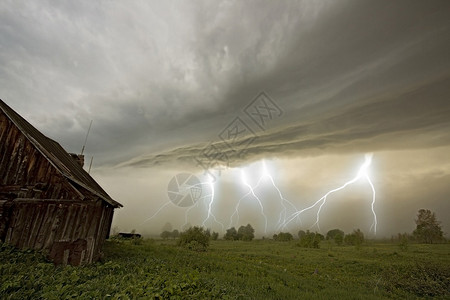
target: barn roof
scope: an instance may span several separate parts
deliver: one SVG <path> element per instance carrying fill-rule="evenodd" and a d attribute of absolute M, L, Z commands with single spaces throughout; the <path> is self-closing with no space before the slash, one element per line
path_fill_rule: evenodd
<path fill-rule="evenodd" d="M 114 207 L 122 207 L 122 205 L 111 198 L 100 186 L 83 168 L 80 164 L 79 164 L 64 150 L 60 144 L 47 137 L 38 130 L 17 113 L 4 102 L 0 98 L 0 108 L 6 115 L 19 129 L 24 135 L 48 160 L 63 176 L 74 183 L 75 189 L 77 185 L 82 187 L 94 194 Z"/>

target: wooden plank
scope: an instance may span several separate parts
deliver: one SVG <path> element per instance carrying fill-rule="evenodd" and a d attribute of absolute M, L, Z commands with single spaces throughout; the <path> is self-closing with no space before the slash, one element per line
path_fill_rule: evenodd
<path fill-rule="evenodd" d="M 105 217 L 103 222 L 102 225 L 102 230 L 100 234 L 97 238 L 97 252 L 99 253 L 103 250 L 103 245 L 109 233 L 112 219 L 113 209 L 113 208 L 106 205 L 104 208 L 105 213 Z"/>
<path fill-rule="evenodd" d="M 23 182 L 22 177 L 23 179 L 23 173 L 19 171 L 21 171 L 21 167 L 24 160 L 26 160 L 26 157 L 24 157 L 24 153 L 25 139 L 24 137 L 20 137 L 17 141 L 17 147 L 18 147 L 15 167 L 12 171 L 15 176 L 13 183 L 15 184 Z"/>
<path fill-rule="evenodd" d="M 80 215 L 83 207 L 81 205 L 77 204 L 73 204 L 74 212 L 74 214 L 73 219 L 72 219 L 70 228 L 68 229 L 66 234 L 69 239 L 74 240 L 81 238 L 80 236 L 76 235 L 76 231 L 80 222 Z"/>
<path fill-rule="evenodd" d="M 83 234 L 83 226 L 85 226 L 86 220 L 87 211 L 88 207 L 86 205 L 80 204 L 79 213 L 77 218 L 77 222 L 75 231 L 73 234 L 73 236 L 82 238 L 86 238 L 85 237 Z"/>
<path fill-rule="evenodd" d="M 89 237 L 86 239 L 87 241 L 86 257 L 85 259 L 87 263 L 92 263 L 94 259 L 94 251 L 95 247 L 94 246 L 95 242 L 95 238 L 93 237 Z"/>
<path fill-rule="evenodd" d="M 92 233 L 90 229 L 96 226 L 97 226 L 95 219 L 96 213 L 96 207 L 94 206 L 90 206 L 87 212 L 86 222 L 84 223 L 83 228 L 83 233 L 79 236 L 87 237 L 92 236 Z"/>
<path fill-rule="evenodd" d="M 102 243 L 103 243 L 104 238 L 103 234 L 102 234 L 104 230 L 105 222 L 108 213 L 105 205 L 101 205 L 100 210 L 101 208 L 101 211 L 100 218 L 98 223 L 97 230 L 95 238 L 96 238 L 94 252 L 94 260 L 97 260 L 100 253 Z"/>
<path fill-rule="evenodd" d="M 13 207 L 14 223 L 12 227 L 12 234 L 11 238 L 10 243 L 15 246 L 18 246 L 22 232 L 23 227 L 24 223 L 23 220 L 25 213 L 21 206 L 14 205 Z"/>
<path fill-rule="evenodd" d="M 56 230 L 55 229 L 54 241 L 57 241 L 64 240 L 64 227 L 66 223 L 70 222 L 70 218 L 69 214 L 70 212 L 69 207 L 70 209 L 70 204 L 66 202 L 67 203 L 61 203 L 59 204 L 60 214 L 60 221 L 58 226 Z"/>
<path fill-rule="evenodd" d="M 51 223 L 50 230 L 46 235 L 46 240 L 45 240 L 43 249 L 50 249 L 52 244 L 53 244 L 54 240 L 61 223 L 62 218 L 66 211 L 63 207 L 62 205 L 57 205 L 56 211 L 53 218 Z"/>
<path fill-rule="evenodd" d="M 92 221 L 88 231 L 88 236 L 87 234 L 88 239 L 91 239 L 90 249 L 88 249 L 89 257 L 89 261 L 91 262 L 95 260 L 97 255 L 97 238 L 98 228 L 101 223 L 100 222 L 102 215 L 103 212 L 101 202 L 97 201 L 95 209 L 93 211 Z"/>
<path fill-rule="evenodd" d="M 30 233 L 29 246 L 31 248 L 36 248 L 36 243 L 41 227 L 44 222 L 44 218 L 46 211 L 47 206 L 45 206 L 42 204 L 35 204 L 36 209 L 37 213 L 36 213 L 34 221 L 33 226 Z"/>
<path fill-rule="evenodd" d="M 51 225 L 53 216 L 55 213 L 56 208 L 56 204 L 49 204 L 47 207 L 45 215 L 43 218 L 43 223 L 39 231 L 39 232 L 37 240 L 35 244 L 35 249 L 41 249 L 44 247 L 44 243 L 47 235 L 50 230 Z"/>
<path fill-rule="evenodd" d="M 65 235 L 65 233 L 71 221 L 71 219 L 73 215 L 73 209 L 69 204 L 68 206 L 65 202 L 63 207 L 65 211 L 66 211 L 65 216 L 61 223 L 60 228 L 60 233 L 57 237 L 56 235 L 56 240 L 60 241 L 61 240 L 66 240 Z"/>
<path fill-rule="evenodd" d="M 6 145 L 10 145 L 7 147 L 3 157 L 0 170 L 4 170 L 3 171 L 1 178 L 3 179 L 1 183 L 4 184 L 8 184 L 9 176 L 10 174 L 8 173 L 11 167 L 12 159 L 12 154 L 15 148 L 11 146 L 12 142 L 15 137 L 15 134 L 18 132 L 15 130 L 10 130 L 6 138 Z"/>
<path fill-rule="evenodd" d="M 31 231 L 35 221 L 36 209 L 37 208 L 33 205 L 25 205 L 26 207 L 24 208 L 26 212 L 25 224 L 23 232 L 19 245 L 20 248 L 29 248 L 29 242 L 31 235 Z"/>

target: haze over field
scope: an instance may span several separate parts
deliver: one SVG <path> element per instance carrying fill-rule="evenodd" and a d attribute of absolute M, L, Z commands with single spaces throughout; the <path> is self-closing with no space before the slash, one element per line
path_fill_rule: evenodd
<path fill-rule="evenodd" d="M 69 152 L 80 152 L 91 119 L 93 124 L 85 152 L 87 164 L 94 155 L 92 175 L 114 199 L 125 206 L 116 212 L 114 224 L 125 231 L 133 229 L 146 233 L 158 233 L 167 221 L 178 229 L 185 223 L 185 209 L 168 203 L 155 218 L 148 220 L 161 206 L 169 202 L 167 188 L 172 177 L 180 173 L 195 173 L 202 181 L 206 176 L 194 159 L 212 142 L 229 156 L 228 168 L 216 174 L 214 214 L 227 229 L 237 201 L 248 192 L 240 170 L 244 170 L 250 184 L 255 186 L 262 173 L 262 160 L 285 198 L 299 209 L 307 207 L 326 193 L 356 176 L 366 153 L 374 153 L 369 174 L 377 193 L 375 208 L 378 219 L 377 237 L 414 230 L 414 218 L 420 207 L 435 211 L 448 237 L 450 227 L 450 1 L 347 1 L 194 1 L 186 2 L 164 1 L 132 2 L 90 1 L 69 3 L 4 1 L 0 3 L 0 98 L 47 135 L 57 141 Z M 372 193 L 369 185 L 363 180 L 330 197 L 321 212 L 320 228 L 323 232 L 336 227 L 349 231 L 356 227 L 367 233 L 373 221 L 370 208 Z M 275 230 L 280 211 L 279 195 L 266 179 L 256 190 L 266 208 L 270 232 Z M 250 196 L 243 200 L 239 226 L 251 222 L 259 236 L 263 234 L 264 220 L 255 199 Z M 273 114 L 260 128 L 246 112 L 254 108 L 252 102 L 264 90 L 272 101 Z M 222 140 L 237 116 L 253 139 L 232 147 L 239 155 L 234 155 Z M 207 218 L 208 197 L 205 202 L 189 212 L 188 223 L 199 226 Z M 289 230 L 307 229 L 315 222 L 317 210 L 306 213 L 302 224 L 294 223 Z M 210 219 L 204 225 L 220 231 L 220 225 Z M 203 186 L 203 197 L 212 192 Z"/>

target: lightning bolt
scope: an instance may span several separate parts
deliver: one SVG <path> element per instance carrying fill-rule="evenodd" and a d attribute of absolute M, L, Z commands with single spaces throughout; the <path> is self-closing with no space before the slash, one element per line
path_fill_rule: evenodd
<path fill-rule="evenodd" d="M 211 195 L 210 200 L 208 206 L 208 213 L 206 218 L 201 225 L 206 227 L 205 225 L 209 218 L 212 217 L 214 221 L 222 227 L 222 231 L 224 231 L 224 226 L 221 222 L 217 221 L 217 220 L 216 216 L 212 213 L 212 206 L 214 202 L 215 196 L 214 181 L 213 177 L 209 174 L 208 175 L 208 181 L 207 181 L 211 191 Z"/>
<path fill-rule="evenodd" d="M 275 183 L 272 176 L 270 174 L 265 163 L 265 160 L 262 160 L 263 170 L 263 174 L 262 176 L 269 179 L 273 186 L 277 191 L 279 195 L 281 201 L 281 205 L 283 208 L 281 212 L 280 213 L 278 224 L 282 224 L 282 223 L 286 222 L 287 208 L 284 202 L 288 203 L 293 209 L 294 207 L 294 211 L 298 211 L 295 205 L 291 202 L 285 198 L 283 196 L 280 190 L 276 184 Z M 283 217 L 283 222 L 281 221 L 282 219 Z"/>
<path fill-rule="evenodd" d="M 308 207 L 298 211 L 291 215 L 279 228 L 284 228 L 293 220 L 304 212 L 313 208 L 321 203 L 318 210 L 316 217 L 316 221 L 311 227 L 317 225 L 320 232 L 319 220 L 320 222 L 320 213 L 322 208 L 325 204 L 328 196 L 334 193 L 344 189 L 349 185 L 354 183 L 362 178 L 366 179 L 371 187 L 372 191 L 372 199 L 371 208 L 374 219 L 370 230 L 374 229 L 374 233 L 376 234 L 377 221 L 377 217 L 374 209 L 374 205 L 376 200 L 376 196 L 375 189 L 371 180 L 367 172 L 371 164 L 373 153 L 369 153 L 365 155 L 365 160 L 355 177 L 341 186 L 329 191 L 312 205 Z"/>
<path fill-rule="evenodd" d="M 233 218 L 236 214 L 237 217 L 235 225 L 239 223 L 239 208 L 242 200 L 244 199 L 252 193 L 252 189 L 251 188 L 248 192 L 239 199 L 235 207 L 235 211 L 233 213 L 230 217 L 230 222 L 229 227 L 232 227 L 233 222 Z M 263 177 L 260 177 L 257 183 L 254 187 L 253 189 L 257 189 L 261 182 L 262 178 Z M 245 178 L 245 175 L 241 169 L 241 176 L 244 176 Z"/>
<path fill-rule="evenodd" d="M 278 224 L 280 224 L 286 221 L 287 213 L 287 208 L 285 203 L 289 204 L 296 212 L 297 210 L 295 205 L 283 196 L 281 191 L 275 183 L 274 179 L 269 172 L 266 165 L 265 160 L 262 160 L 262 174 L 258 180 L 257 184 L 253 187 L 249 189 L 249 191 L 239 199 L 234 211 L 230 218 L 230 223 L 229 227 L 231 227 L 233 223 L 233 219 L 236 214 L 237 218 L 236 223 L 240 222 L 239 221 L 239 208 L 242 200 L 251 194 L 255 194 L 256 197 L 255 191 L 260 185 L 263 180 L 267 178 L 271 183 L 278 193 L 280 200 L 281 205 L 283 208 L 281 212 L 280 212 Z M 248 187 L 249 185 L 247 181 L 243 179 L 244 184 Z M 262 204 L 261 200 L 259 203 Z M 245 179 L 245 174 L 243 176 Z"/>
<path fill-rule="evenodd" d="M 267 217 L 264 212 L 264 208 L 261 201 L 257 195 L 255 194 L 254 190 L 251 185 L 247 182 L 244 170 L 241 170 L 241 178 L 244 185 L 248 187 L 250 192 L 249 192 L 257 201 L 260 206 L 261 210 L 261 214 L 262 214 L 265 220 L 265 234 L 267 234 L 267 229 L 268 221 Z M 248 193 L 247 195 L 249 195 Z"/>

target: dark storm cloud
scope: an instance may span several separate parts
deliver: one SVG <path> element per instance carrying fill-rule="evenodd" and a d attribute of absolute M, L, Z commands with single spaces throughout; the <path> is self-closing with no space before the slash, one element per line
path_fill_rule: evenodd
<path fill-rule="evenodd" d="M 280 130 L 286 128 L 288 132 L 262 136 L 265 151 L 254 145 L 253 153 L 263 153 L 270 149 L 270 139 L 281 134 L 286 138 L 282 142 L 290 152 L 297 143 L 301 149 L 353 138 L 357 131 L 334 137 L 335 128 L 316 142 L 312 136 L 293 139 L 289 134 L 297 135 L 304 130 L 310 130 L 333 117 L 350 117 L 351 106 L 367 105 L 370 98 L 387 93 L 391 95 L 422 84 L 427 79 L 441 76 L 450 66 L 448 57 L 450 32 L 446 12 L 450 6 L 444 1 L 374 2 L 370 3 L 357 1 L 336 2 L 222 2 L 196 1 L 194 5 L 152 4 L 89 3 L 48 5 L 3 3 L 0 26 L 1 63 L 0 80 L 4 88 L 2 98 L 31 119 L 38 127 L 70 148 L 78 149 L 90 120 L 94 120 L 90 149 L 111 161 L 132 157 L 144 152 L 159 152 L 186 144 L 207 142 L 261 90 L 267 90 L 287 113 L 278 125 Z M 358 126 L 357 120 L 353 120 L 351 125 Z M 394 104 L 396 110 L 403 108 Z M 397 130 L 391 125 L 387 129 Z"/>
<path fill-rule="evenodd" d="M 244 148 L 235 148 L 231 149 L 217 137 L 215 146 L 223 151 L 229 159 L 229 164 L 238 164 L 269 156 L 282 157 L 301 154 L 316 155 L 337 152 L 367 152 L 394 149 L 423 148 L 450 145 L 450 137 L 447 133 L 450 128 L 450 106 L 447 101 L 450 93 L 450 76 L 444 76 L 431 82 L 427 82 L 414 88 L 386 96 L 374 97 L 356 104 L 349 105 L 344 109 L 329 112 L 306 122 L 292 123 L 288 126 L 281 127 L 262 133 L 249 145 Z M 147 167 L 167 163 L 195 163 L 195 157 L 202 157 L 202 152 L 208 145 L 203 143 L 178 148 L 155 155 L 150 155 L 134 159 L 122 165 L 143 166 Z M 237 157 L 233 151 L 245 153 Z"/>
<path fill-rule="evenodd" d="M 430 4 L 397 2 L 392 4 L 349 2 L 345 5 L 338 6 L 324 5 L 317 10 L 317 16 L 304 24 L 294 17 L 300 11 L 277 11 L 265 20 L 266 24 L 283 20 L 283 16 L 293 20 L 284 33 L 289 39 L 276 41 L 282 46 L 275 66 L 259 76 L 253 76 L 236 82 L 218 109 L 202 117 L 203 112 L 186 116 L 194 124 L 204 122 L 220 131 L 223 126 L 249 102 L 261 87 L 270 91 L 274 98 L 286 111 L 281 126 L 261 135 L 259 139 L 249 147 L 246 155 L 233 162 L 268 155 L 282 155 L 306 152 L 320 153 L 337 150 L 370 151 L 389 148 L 426 147 L 448 144 L 445 131 L 448 127 L 447 117 L 449 112 L 448 88 L 450 61 L 447 54 L 450 50 L 450 28 L 446 16 L 449 6 L 442 1 Z M 141 161 L 149 164 L 192 160 L 207 145 L 200 143 L 148 156 Z M 229 29 L 212 31 L 214 38 L 198 29 L 213 49 Z M 239 61 L 242 66 L 254 64 L 254 69 L 259 70 L 253 58 L 244 56 Z M 223 118 L 224 114 L 230 115 L 229 120 Z M 139 158 L 132 161 L 134 165 L 138 164 Z M 211 136 L 210 141 L 216 141 L 217 137 Z M 218 121 L 209 119 L 222 116 Z M 270 29 L 266 37 L 270 40 Z"/>

